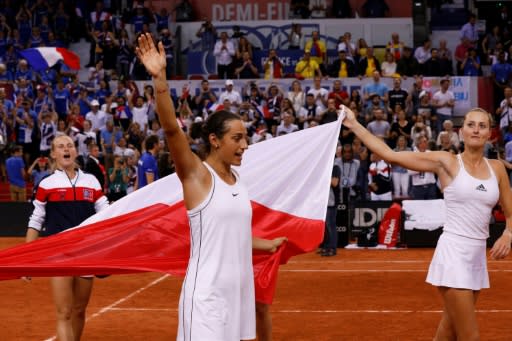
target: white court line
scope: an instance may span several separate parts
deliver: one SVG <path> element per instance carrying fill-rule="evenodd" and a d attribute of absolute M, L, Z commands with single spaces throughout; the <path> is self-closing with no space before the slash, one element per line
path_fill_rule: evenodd
<path fill-rule="evenodd" d="M 406 313 L 423 313 L 427 314 L 434 313 L 442 313 L 442 310 L 378 310 L 372 309 L 370 310 L 272 310 L 272 313 L 316 313 L 370 313 L 383 314 Z M 178 309 L 164 308 L 111 308 L 110 311 L 127 311 L 138 312 L 136 311 L 145 312 L 178 312 Z M 477 310 L 476 313 L 512 313 L 512 310 L 502 310 L 494 309 L 488 310 L 482 309 L 484 310 Z"/>
<path fill-rule="evenodd" d="M 170 276 L 167 274 L 158 278 L 144 287 L 140 288 L 128 295 L 118 300 L 110 305 L 105 307 L 101 309 L 97 312 L 86 318 L 86 322 L 103 314 L 108 311 L 112 310 L 118 305 L 147 289 L 157 284 L 165 279 Z M 57 338 L 54 334 L 54 336 L 44 340 L 45 341 L 53 341 Z"/>
<path fill-rule="evenodd" d="M 315 261 L 302 261 L 298 260 L 294 261 L 292 260 L 286 264 L 370 264 L 374 263 L 379 264 L 383 263 L 386 264 L 421 264 L 430 263 L 430 260 L 341 260 L 337 261 L 333 260 L 325 261 L 321 260 Z M 500 260 L 489 260 L 487 264 L 508 264 L 512 263 L 512 261 Z"/>

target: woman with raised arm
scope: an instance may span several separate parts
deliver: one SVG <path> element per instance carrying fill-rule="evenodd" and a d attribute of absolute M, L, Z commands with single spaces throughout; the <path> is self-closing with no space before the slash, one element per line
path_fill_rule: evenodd
<path fill-rule="evenodd" d="M 182 184 L 185 204 L 189 218 L 191 233 L 191 252 L 186 276 L 183 282 L 179 306 L 179 323 L 177 340 L 246 340 L 255 338 L 255 302 L 251 242 L 253 248 L 274 252 L 286 238 L 266 240 L 251 237 L 251 226 L 252 210 L 247 191 L 233 167 L 240 165 L 244 151 L 248 148 L 246 130 L 239 116 L 226 111 L 222 111 L 212 114 L 205 123 L 203 134 L 207 155 L 204 163 L 191 150 L 186 136 L 178 124 L 165 73 L 166 61 L 165 52 L 161 43 L 156 48 L 150 34 L 144 34 L 138 39 L 137 56 L 152 76 L 155 90 L 157 110 L 175 166 L 177 175 Z"/>
<path fill-rule="evenodd" d="M 490 256 L 494 259 L 501 259 L 509 255 L 512 238 L 512 195 L 507 174 L 503 165 L 499 160 L 489 160 L 483 157 L 485 143 L 491 135 L 492 116 L 484 110 L 479 108 L 472 109 L 465 115 L 462 130 L 465 143 L 465 151 L 457 155 L 443 151 L 423 153 L 407 152 L 394 152 L 381 140 L 373 135 L 358 123 L 351 110 L 344 107 L 347 116 L 342 123 L 355 133 L 369 149 L 378 154 L 386 161 L 412 170 L 427 172 L 434 172 L 438 175 L 444 195 L 446 210 L 446 220 L 442 234 L 439 239 L 427 276 L 427 282 L 437 287 L 442 297 L 444 304 L 443 314 L 434 340 L 479 340 L 479 333 L 476 316 L 475 306 L 480 290 L 489 287 L 489 280 L 486 261 L 486 240 L 489 235 L 489 224 L 492 210 L 499 199 L 506 216 L 506 229 L 490 250 Z"/>

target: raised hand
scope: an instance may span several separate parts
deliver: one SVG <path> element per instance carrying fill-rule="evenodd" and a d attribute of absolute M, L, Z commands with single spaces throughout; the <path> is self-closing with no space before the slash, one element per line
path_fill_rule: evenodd
<path fill-rule="evenodd" d="M 141 35 L 138 39 L 138 45 L 136 48 L 136 52 L 137 56 L 148 72 L 154 77 L 158 77 L 163 73 L 165 76 L 166 63 L 166 59 L 165 52 L 161 41 L 158 44 L 158 50 L 154 43 L 151 34 L 147 33 Z"/>
<path fill-rule="evenodd" d="M 338 112 L 340 114 L 344 114 L 345 116 L 342 120 L 342 124 L 349 129 L 353 127 L 353 126 L 357 121 L 357 120 L 353 111 L 344 105 L 340 105 Z"/>

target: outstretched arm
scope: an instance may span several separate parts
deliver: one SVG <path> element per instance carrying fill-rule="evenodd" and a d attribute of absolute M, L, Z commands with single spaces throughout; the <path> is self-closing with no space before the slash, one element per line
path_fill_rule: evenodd
<path fill-rule="evenodd" d="M 156 47 L 150 34 L 143 34 L 138 39 L 138 46 L 136 49 L 136 54 L 145 67 L 148 72 L 152 76 L 155 91 L 156 107 L 161 124 L 166 136 L 169 149 L 176 167 L 176 171 L 178 176 L 182 182 L 190 178 L 197 178 L 198 173 L 207 171 L 202 164 L 200 160 L 191 150 L 186 136 L 178 124 L 176 117 L 174 105 L 171 99 L 165 71 L 166 71 L 166 58 L 164 49 L 161 41 Z"/>
<path fill-rule="evenodd" d="M 500 197 L 499 201 L 506 217 L 506 225 L 502 235 L 496 241 L 490 251 L 490 256 L 494 259 L 501 259 L 505 257 L 510 253 L 512 238 L 512 192 L 510 189 L 509 179 L 503 163 L 498 160 L 488 160 L 493 163 L 491 164 L 498 179 L 500 193 Z"/>
<path fill-rule="evenodd" d="M 256 237 L 252 237 L 252 247 L 253 249 L 265 251 L 273 253 L 277 250 L 279 246 L 283 244 L 287 239 L 286 237 L 281 237 L 270 240 L 260 238 Z"/>
<path fill-rule="evenodd" d="M 424 172 L 433 172 L 437 174 L 445 172 L 451 175 L 451 171 L 454 162 L 456 162 L 455 157 L 450 153 L 442 151 L 425 153 L 415 152 L 405 152 L 407 151 L 397 152 L 393 151 L 383 140 L 371 133 L 357 121 L 354 113 L 348 107 L 342 106 L 346 113 L 346 117 L 343 122 L 345 126 L 353 131 L 355 135 L 359 137 L 365 146 L 389 163 L 397 164 L 408 169 Z"/>

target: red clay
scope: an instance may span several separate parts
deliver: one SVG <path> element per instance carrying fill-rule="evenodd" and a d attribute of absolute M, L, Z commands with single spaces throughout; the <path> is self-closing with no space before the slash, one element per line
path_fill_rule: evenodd
<path fill-rule="evenodd" d="M 337 257 L 322 258 L 315 254 L 309 254 L 294 258 L 289 264 L 281 267 L 276 298 L 271 309 L 274 323 L 274 340 L 373 340 L 432 340 L 441 314 L 442 304 L 435 288 L 423 282 L 433 249 L 406 249 L 389 251 L 381 250 L 340 250 Z M 82 340 L 173 340 L 176 334 L 177 310 L 181 279 L 154 273 L 114 276 L 96 281 L 88 313 L 89 318 Z M 54 335 L 54 315 L 48 280 L 38 278 L 29 283 L 18 281 L 1 281 L 2 305 L 0 309 L 0 340 L 45 340 Z M 508 270 L 512 263 L 510 257 L 502 261 L 490 261 L 491 289 L 482 291 L 477 307 L 482 340 L 512 340 L 512 303 Z M 23 242 L 21 238 L 0 238 L 0 249 Z"/>

